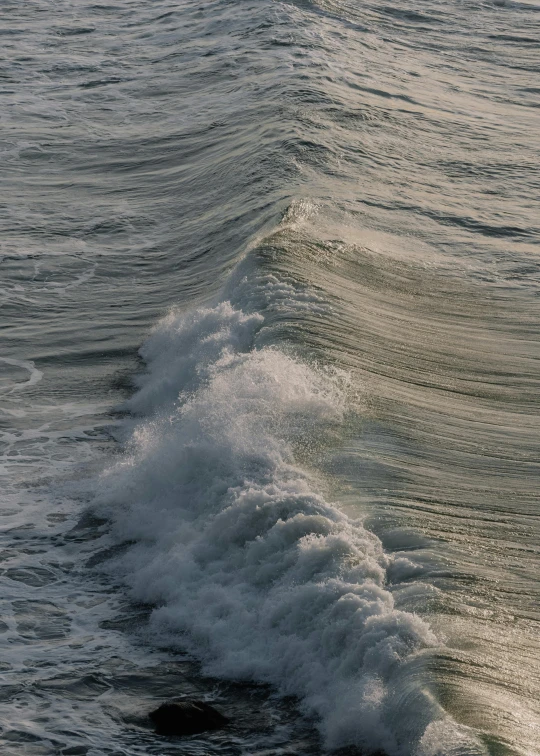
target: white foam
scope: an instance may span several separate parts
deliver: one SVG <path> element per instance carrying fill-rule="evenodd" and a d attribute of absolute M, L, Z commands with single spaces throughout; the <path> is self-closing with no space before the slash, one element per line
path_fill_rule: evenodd
<path fill-rule="evenodd" d="M 43 372 L 37 369 L 32 361 L 25 361 L 12 358 L 0 357 L 0 362 L 23 369 L 29 372 L 29 376 L 28 380 L 15 385 L 9 389 L 8 394 L 27 388 L 36 384 L 43 378 Z"/>
<path fill-rule="evenodd" d="M 347 405 L 338 374 L 314 368 L 274 348 L 256 349 L 256 337 L 264 321 L 259 314 L 246 314 L 227 302 L 183 315 L 173 312 L 159 324 L 141 351 L 148 367 L 128 407 L 143 418 L 136 422 L 125 458 L 103 477 L 98 507 L 114 520 L 117 539 L 136 543 L 109 567 L 129 583 L 136 599 L 156 604 L 151 623 L 153 638 L 160 644 L 181 646 L 199 656 L 207 673 L 223 677 L 271 683 L 283 694 L 296 696 L 304 713 L 316 716 L 326 747 L 333 748 L 352 744 L 393 754 L 481 753 L 469 736 L 464 750 L 462 733 L 425 688 L 424 659 L 439 642 L 426 623 L 416 615 L 397 610 L 386 580 L 391 561 L 375 536 L 323 498 L 320 487 L 295 461 L 294 448 L 317 443 L 341 423 Z M 435 737 L 439 725 L 444 731 L 444 740 Z M 399 563 L 393 570 L 398 576 L 404 567 Z"/>

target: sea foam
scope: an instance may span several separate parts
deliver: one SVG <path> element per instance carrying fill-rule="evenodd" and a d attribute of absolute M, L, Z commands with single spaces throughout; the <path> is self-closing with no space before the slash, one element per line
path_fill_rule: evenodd
<path fill-rule="evenodd" d="M 316 719 L 326 748 L 354 745 L 393 754 L 477 753 L 424 687 L 424 660 L 439 642 L 425 620 L 396 608 L 386 577 L 392 561 L 374 535 L 326 500 L 316 479 L 295 461 L 295 451 L 324 438 L 342 422 L 348 401 L 338 374 L 309 365 L 274 347 L 257 348 L 257 335 L 265 322 L 259 313 L 245 313 L 226 301 L 214 307 L 170 314 L 159 323 L 140 352 L 148 369 L 138 380 L 138 390 L 127 404 L 132 417 L 131 435 L 122 461 L 103 475 L 99 506 L 113 522 L 116 538 L 134 544 L 108 567 L 125 579 L 136 599 L 155 605 L 149 629 L 157 643 L 178 646 L 198 656 L 206 673 L 220 677 L 269 683 L 298 700 L 300 710 Z"/>

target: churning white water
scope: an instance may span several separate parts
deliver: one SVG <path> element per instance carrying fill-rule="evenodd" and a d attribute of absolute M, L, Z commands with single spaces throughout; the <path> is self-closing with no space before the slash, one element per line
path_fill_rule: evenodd
<path fill-rule="evenodd" d="M 406 749 L 425 754 L 454 751 L 457 728 L 418 683 L 411 683 L 410 676 L 417 673 L 426 651 L 438 642 L 426 623 L 417 616 L 397 609 L 393 597 L 401 576 L 409 577 L 419 571 L 407 558 L 389 559 L 377 538 L 322 497 L 314 480 L 295 464 L 292 445 L 325 435 L 327 427 L 342 421 L 346 401 L 335 375 L 309 367 L 273 348 L 251 349 L 263 322 L 259 315 L 246 315 L 224 302 L 211 309 L 200 309 L 186 315 L 172 314 L 159 324 L 141 352 L 149 366 L 127 408 L 146 417 L 137 423 L 128 445 L 129 454 L 103 478 L 103 512 L 113 520 L 119 539 L 138 542 L 111 566 L 124 574 L 137 600 L 158 604 L 150 624 L 158 642 L 187 648 L 202 659 L 205 672 L 216 676 L 271 683 L 285 695 L 298 696 L 302 710 L 319 718 L 325 743 L 330 748 L 354 744 L 396 755 Z M 411 723 L 410 712 L 414 706 L 421 709 Z M 387 585 L 389 568 L 395 585 Z"/>

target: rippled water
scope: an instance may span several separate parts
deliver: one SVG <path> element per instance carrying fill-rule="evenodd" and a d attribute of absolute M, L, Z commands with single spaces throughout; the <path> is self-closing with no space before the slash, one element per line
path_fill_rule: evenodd
<path fill-rule="evenodd" d="M 27 1 L 1 4 L 2 326 L 0 361 L 2 510 L 0 737 L 5 754 L 319 753 L 338 747 L 402 756 L 535 755 L 540 751 L 538 432 L 540 145 L 540 7 L 537 2 L 280 2 L 128 0 L 115 4 Z M 163 699 L 194 694 L 215 702 L 236 720 L 232 729 L 183 741 L 156 737 L 144 715 Z"/>

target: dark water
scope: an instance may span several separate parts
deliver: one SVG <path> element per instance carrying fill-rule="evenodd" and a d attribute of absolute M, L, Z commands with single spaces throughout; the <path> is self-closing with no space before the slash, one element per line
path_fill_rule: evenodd
<path fill-rule="evenodd" d="M 5 754 L 308 754 L 344 747 L 394 756 L 537 755 L 540 751 L 538 430 L 540 147 L 540 6 L 534 2 L 239 2 L 37 2 L 1 3 L 2 337 L 0 368 L 2 463 L 1 740 Z M 216 702 L 237 721 L 231 730 L 185 741 L 157 738 L 143 715 L 164 698 L 195 694 Z"/>

